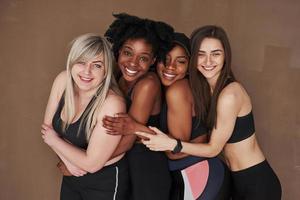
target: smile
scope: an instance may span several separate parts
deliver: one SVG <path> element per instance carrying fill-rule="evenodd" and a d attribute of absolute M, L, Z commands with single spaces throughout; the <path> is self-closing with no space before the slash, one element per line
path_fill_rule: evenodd
<path fill-rule="evenodd" d="M 139 72 L 136 70 L 131 70 L 126 67 L 125 66 L 125 71 L 126 71 L 128 75 L 133 76 L 137 74 Z"/>
<path fill-rule="evenodd" d="M 89 82 L 93 80 L 94 79 L 90 78 L 79 76 L 80 80 L 82 80 L 84 82 Z"/>
<path fill-rule="evenodd" d="M 207 71 L 211 71 L 217 66 L 202 66 L 202 68 L 203 68 Z"/>
<path fill-rule="evenodd" d="M 176 75 L 167 73 L 162 73 L 165 78 L 169 79 L 173 79 Z"/>

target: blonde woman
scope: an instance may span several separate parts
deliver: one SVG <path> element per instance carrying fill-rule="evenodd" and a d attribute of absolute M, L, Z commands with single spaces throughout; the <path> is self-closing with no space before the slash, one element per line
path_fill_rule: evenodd
<path fill-rule="evenodd" d="M 101 37 L 94 34 L 85 34 L 77 38 L 73 41 L 67 62 L 67 69 L 59 74 L 54 81 L 47 106 L 41 131 L 44 142 L 58 155 L 72 175 L 63 177 L 61 189 L 61 200 L 70 199 L 74 200 L 85 199 L 91 200 L 96 199 L 107 200 L 120 199 L 127 199 L 128 166 L 127 162 L 124 158 L 124 153 L 111 159 L 110 158 L 121 140 L 121 136 L 110 135 L 106 134 L 102 124 L 102 118 L 106 115 L 113 115 L 120 112 L 125 112 L 126 106 L 124 100 L 121 96 L 112 74 L 113 70 L 113 56 L 108 42 Z"/>

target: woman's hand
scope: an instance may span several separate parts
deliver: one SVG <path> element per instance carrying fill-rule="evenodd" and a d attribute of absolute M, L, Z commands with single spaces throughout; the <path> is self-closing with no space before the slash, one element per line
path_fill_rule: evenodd
<path fill-rule="evenodd" d="M 156 133 L 155 135 L 149 133 L 143 132 L 134 132 L 139 136 L 141 136 L 147 138 L 142 140 L 143 144 L 147 146 L 150 150 L 155 151 L 170 151 L 174 149 L 177 143 L 177 142 L 175 139 L 171 138 L 167 135 L 158 129 L 154 127 L 148 127 Z"/>
<path fill-rule="evenodd" d="M 44 142 L 50 146 L 53 146 L 58 139 L 60 139 L 60 138 L 56 132 L 55 132 L 53 128 L 48 125 L 44 124 L 42 124 L 41 130 L 43 141 L 44 139 Z"/>
<path fill-rule="evenodd" d="M 118 113 L 113 117 L 109 116 L 105 116 L 102 121 L 103 123 L 103 127 L 107 129 L 106 131 L 108 134 L 115 135 L 127 135 L 132 134 L 135 132 L 136 128 L 136 121 L 129 116 L 128 114 L 124 113 Z"/>
<path fill-rule="evenodd" d="M 58 162 L 57 166 L 61 172 L 64 176 L 73 176 L 71 175 L 78 177 L 82 176 L 86 174 L 87 174 L 87 172 L 75 166 L 68 162 L 64 163 L 63 161 L 59 161 L 59 164 Z"/>

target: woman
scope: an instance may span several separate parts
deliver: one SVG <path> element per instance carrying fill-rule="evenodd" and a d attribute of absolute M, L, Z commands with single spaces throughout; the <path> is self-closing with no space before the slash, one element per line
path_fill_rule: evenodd
<path fill-rule="evenodd" d="M 165 200 L 169 199 L 170 182 L 171 182 L 167 166 L 167 161 L 165 155 L 160 152 L 153 152 L 148 150 L 133 133 L 138 130 L 148 130 L 145 125 L 159 126 L 159 115 L 161 103 L 161 92 L 159 80 L 155 73 L 149 71 L 150 67 L 158 60 L 160 60 L 163 54 L 171 43 L 171 37 L 173 28 L 161 22 L 156 22 L 147 19 L 143 19 L 125 14 L 113 15 L 117 18 L 110 26 L 105 35 L 110 39 L 113 44 L 113 49 L 121 75 L 119 82 L 119 86 L 126 97 L 128 114 L 137 122 L 131 130 L 120 133 L 126 135 L 122 139 L 118 148 L 112 156 L 116 156 L 130 149 L 127 155 L 129 161 L 130 177 L 132 188 L 132 199 L 137 200 L 143 199 L 146 200 Z M 110 134 L 121 134 L 114 131 L 111 127 L 111 118 L 109 116 L 104 122 L 104 126 Z"/>
<path fill-rule="evenodd" d="M 160 115 L 161 121 L 160 125 L 163 130 L 168 131 L 171 136 L 184 141 L 205 142 L 207 138 L 206 135 L 206 128 L 201 124 L 197 125 L 193 106 L 193 98 L 186 74 L 188 68 L 190 53 L 190 41 L 183 33 L 174 33 L 171 49 L 167 54 L 165 62 L 159 62 L 157 65 L 157 73 L 164 87 L 165 93 L 165 98 Z M 172 177 L 171 200 L 190 199 L 228 199 L 228 194 L 229 190 L 225 187 L 229 186 L 229 179 L 225 175 L 226 169 L 221 161 L 218 158 L 208 159 L 167 152 L 169 159 L 169 167 Z M 110 124 L 111 131 L 118 132 L 129 132 L 133 126 L 140 126 L 126 114 L 121 116 L 109 119 L 115 122 Z M 198 177 L 193 182 L 191 176 Z M 106 124 L 106 119 L 103 123 Z"/>
<path fill-rule="evenodd" d="M 195 101 L 196 115 L 199 116 L 199 121 L 205 121 L 210 133 L 210 138 L 207 144 L 182 142 L 169 137 L 157 129 L 152 128 L 158 135 L 152 135 L 145 133 L 137 133 L 140 135 L 149 139 L 142 142 L 153 151 L 173 151 L 186 153 L 191 155 L 207 157 L 213 157 L 219 154 L 223 150 L 226 161 L 231 171 L 233 182 L 233 199 L 237 199 L 241 200 L 246 199 L 272 199 L 276 200 L 281 198 L 281 188 L 279 180 L 265 158 L 257 142 L 254 126 L 251 101 L 246 91 L 241 84 L 236 81 L 231 70 L 231 51 L 229 41 L 225 32 L 222 28 L 214 26 L 205 26 L 194 31 L 191 38 L 192 46 L 192 52 L 190 70 L 190 81 L 193 94 Z"/>
<path fill-rule="evenodd" d="M 190 41 L 183 33 L 174 33 L 173 48 L 167 53 L 165 65 L 162 61 L 157 66 L 157 72 L 163 85 L 165 86 L 165 101 L 161 113 L 161 127 L 163 131 L 168 132 L 170 136 L 183 141 L 202 142 L 207 142 L 207 131 L 203 123 L 197 123 L 195 113 L 193 95 L 186 74 L 188 67 L 190 55 Z M 220 159 L 216 158 L 207 159 L 202 157 L 187 156 L 186 154 L 171 152 L 166 152 L 169 159 L 169 167 L 172 177 L 171 200 L 196 199 L 198 200 L 229 199 L 229 190 L 230 180 L 227 168 Z"/>
<path fill-rule="evenodd" d="M 104 115 L 112 115 L 116 113 L 125 111 L 125 103 L 118 88 L 113 76 L 113 56 L 110 49 L 109 43 L 104 39 L 94 34 L 85 34 L 75 39 L 73 43 L 68 57 L 66 71 L 61 72 L 56 78 L 53 84 L 46 110 L 41 132 L 45 143 L 59 156 L 73 176 L 64 176 L 62 181 L 61 190 L 61 199 L 84 199 L 82 200 L 105 199 L 110 200 L 114 199 L 127 200 L 129 179 L 128 174 L 128 164 L 123 153 L 112 159 L 110 158 L 121 139 L 121 136 L 114 136 L 106 134 L 102 124 L 102 119 Z"/>

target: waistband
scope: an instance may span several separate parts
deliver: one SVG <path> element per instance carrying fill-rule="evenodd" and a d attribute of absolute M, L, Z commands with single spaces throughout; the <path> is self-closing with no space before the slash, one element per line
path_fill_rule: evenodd
<path fill-rule="evenodd" d="M 256 172 L 261 171 L 263 169 L 267 168 L 271 168 L 269 164 L 266 159 L 265 160 L 259 163 L 249 167 L 248 168 L 237 171 L 231 171 L 232 176 L 237 177 L 248 176 L 252 174 L 256 174 Z"/>

